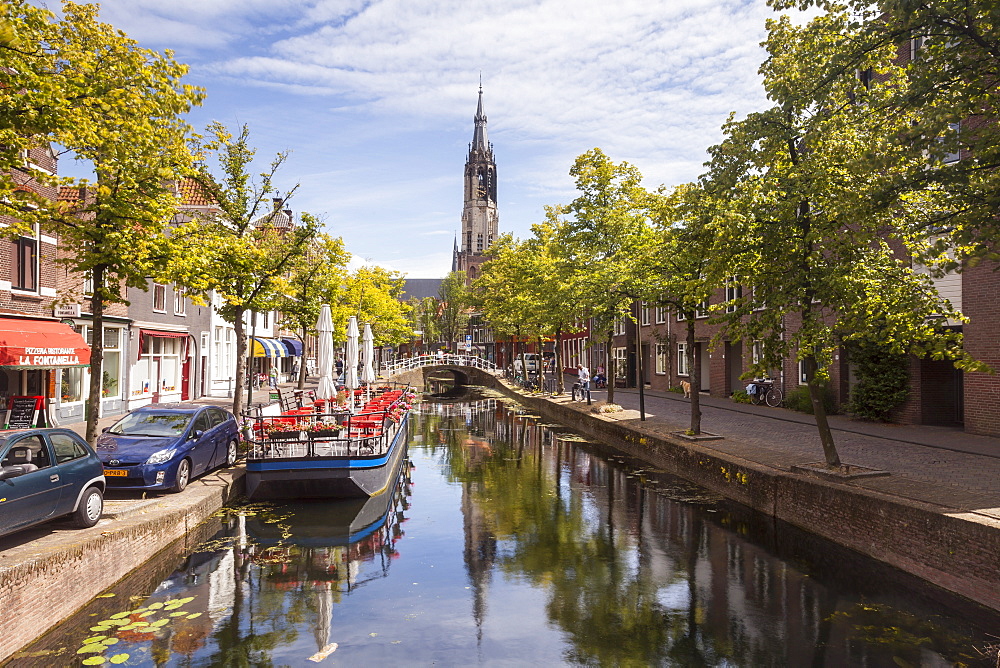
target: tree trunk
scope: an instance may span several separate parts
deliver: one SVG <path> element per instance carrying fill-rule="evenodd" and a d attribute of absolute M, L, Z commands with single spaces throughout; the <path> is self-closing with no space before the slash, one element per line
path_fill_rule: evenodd
<path fill-rule="evenodd" d="M 92 324 L 92 334 L 89 393 L 86 408 L 86 440 L 92 447 L 96 444 L 103 386 L 103 333 L 104 301 L 103 297 L 105 289 L 106 269 L 105 265 L 97 265 L 92 269 L 93 283 L 93 294 L 91 298 Z"/>
<path fill-rule="evenodd" d="M 607 404 L 614 404 L 615 378 L 616 374 L 612 364 L 613 360 L 611 354 L 611 347 L 613 342 L 614 330 L 609 328 L 607 339 L 605 354 L 606 361 L 605 374 L 607 381 Z"/>
<path fill-rule="evenodd" d="M 803 359 L 805 369 L 808 388 L 822 447 L 827 465 L 832 468 L 841 467 L 841 462 L 834 441 L 823 402 L 823 385 L 817 378 L 817 363 L 814 356 L 809 356 Z"/>
<path fill-rule="evenodd" d="M 300 358 L 297 389 L 304 390 L 304 386 L 307 378 L 306 359 L 306 339 L 307 335 L 305 327 L 304 329 L 303 327 L 301 340 L 302 342 L 302 354 Z"/>
<path fill-rule="evenodd" d="M 544 361 L 543 352 L 543 339 L 540 335 L 538 338 L 538 348 L 536 368 L 537 390 L 540 392 L 544 390 L 544 368 L 543 359 Z"/>
<path fill-rule="evenodd" d="M 636 324 L 636 363 L 637 385 L 639 393 L 639 399 L 640 421 L 645 421 L 645 410 L 644 377 L 641 341 L 641 330 L 638 321 Z"/>
<path fill-rule="evenodd" d="M 692 435 L 696 436 L 701 434 L 701 421 L 700 398 L 701 382 L 700 375 L 701 357 L 700 352 L 696 345 L 694 313 L 690 313 L 687 319 L 687 348 L 686 352 L 690 390 L 690 425 L 689 430 Z"/>
<path fill-rule="evenodd" d="M 233 413 L 240 420 L 244 409 L 244 399 L 243 394 L 245 379 L 247 375 L 246 354 L 247 343 L 244 326 L 244 319 L 245 309 L 240 308 L 235 311 L 234 324 L 234 334 L 236 338 L 236 357 L 235 384 L 233 404 Z"/>
<path fill-rule="evenodd" d="M 562 329 L 558 328 L 556 332 L 555 352 L 553 372 L 556 380 L 556 392 L 561 395 L 564 393 L 564 383 L 562 369 L 563 368 L 561 352 L 562 334 Z"/>

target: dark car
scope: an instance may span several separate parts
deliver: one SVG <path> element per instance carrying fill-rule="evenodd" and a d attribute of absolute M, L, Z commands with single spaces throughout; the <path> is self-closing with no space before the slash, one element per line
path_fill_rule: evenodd
<path fill-rule="evenodd" d="M 219 407 L 190 404 L 151 404 L 131 412 L 102 433 L 97 442 L 97 452 L 105 468 L 104 473 L 109 489 L 166 491 L 179 492 L 185 489 L 191 479 L 220 466 L 233 466 L 237 460 L 239 437 L 238 425 L 232 413 Z"/>
<path fill-rule="evenodd" d="M 102 466 L 98 457 L 82 438 L 67 429 L 31 429 L 33 430 L 0 431 L 0 536 L 55 518 L 71 514 L 76 526 L 83 528 L 96 525 L 103 511 L 103 494 L 105 483 Z"/>

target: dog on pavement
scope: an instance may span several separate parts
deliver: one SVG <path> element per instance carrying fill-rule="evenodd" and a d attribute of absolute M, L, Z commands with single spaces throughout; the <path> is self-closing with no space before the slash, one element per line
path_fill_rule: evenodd
<path fill-rule="evenodd" d="M 686 399 L 691 397 L 691 386 L 690 382 L 686 381 L 681 381 L 680 386 Z"/>

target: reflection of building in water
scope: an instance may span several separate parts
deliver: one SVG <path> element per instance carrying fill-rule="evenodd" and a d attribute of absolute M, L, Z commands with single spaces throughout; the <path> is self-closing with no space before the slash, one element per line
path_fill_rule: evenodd
<path fill-rule="evenodd" d="M 466 569 L 474 589 L 473 610 L 477 624 L 482 624 L 487 608 L 491 571 L 501 561 L 507 569 L 548 569 L 551 620 L 574 638 L 574 656 L 582 662 L 616 655 L 578 625 L 596 613 L 578 600 L 594 604 L 595 591 L 573 591 L 599 581 L 612 593 L 599 597 L 610 606 L 625 605 L 629 610 L 608 610 L 604 619 L 628 619 L 635 624 L 636 644 L 647 630 L 651 652 L 670 652 L 670 663 L 684 665 L 724 663 L 727 656 L 754 663 L 754 657 L 782 657 L 783 665 L 884 665 L 879 642 L 864 642 L 854 621 L 840 621 L 839 615 L 857 615 L 860 603 L 854 592 L 854 583 L 837 581 L 853 577 L 842 561 L 850 556 L 831 557 L 830 551 L 837 548 L 805 534 L 789 538 L 790 529 L 779 529 L 773 520 L 719 500 L 710 493 L 684 481 L 608 459 L 595 449 L 554 435 L 531 418 L 498 409 L 473 416 L 467 435 L 452 442 L 460 451 L 467 478 L 462 493 Z M 501 494 L 497 481 L 518 487 L 523 483 L 505 474 L 511 467 L 530 472 L 557 503 L 540 505 L 566 525 L 566 536 L 552 540 L 570 540 L 573 545 L 529 545 L 530 538 L 509 532 L 521 517 L 504 517 L 505 507 L 489 501 Z M 541 548 L 555 554 L 588 545 L 615 567 L 577 565 L 583 572 L 565 578 L 565 564 L 516 563 L 520 551 Z M 921 665 L 947 665 L 939 654 L 921 648 Z M 476 445 L 479 433 L 492 432 L 492 455 Z M 509 539 L 517 544 L 498 555 L 498 543 Z M 858 573 L 875 568 L 868 562 L 858 565 Z M 618 597 L 612 592 L 634 592 L 634 597 Z M 460 431 L 467 415 L 461 414 L 456 421 Z M 797 567 L 800 559 L 814 571 Z M 522 468 L 507 464 L 513 461 L 525 463 Z M 645 621 L 635 615 L 650 611 Z M 530 518 L 540 524 L 550 518 Z M 516 513 L 527 512 L 522 503 Z"/>

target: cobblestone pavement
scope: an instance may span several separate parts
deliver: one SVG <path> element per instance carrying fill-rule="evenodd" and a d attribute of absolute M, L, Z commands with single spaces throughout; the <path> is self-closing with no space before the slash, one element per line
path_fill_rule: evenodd
<path fill-rule="evenodd" d="M 855 421 L 841 416 L 831 416 L 835 442 L 843 463 L 889 471 L 891 476 L 854 480 L 853 484 L 944 507 L 967 511 L 1000 520 L 1000 439 L 967 434 L 957 429 L 933 427 L 885 425 Z M 723 440 L 698 442 L 700 446 L 736 455 L 750 461 L 787 470 L 790 466 L 822 461 L 823 455 L 813 417 L 785 409 L 745 405 L 702 395 L 702 430 L 723 436 Z M 645 394 L 646 422 L 640 421 L 636 415 L 624 422 L 662 433 L 684 431 L 690 422 L 690 402 L 681 395 L 647 390 Z M 633 414 L 639 407 L 638 390 L 615 389 L 615 402 Z M 594 391 L 592 401 L 606 401 L 606 391 Z"/>

